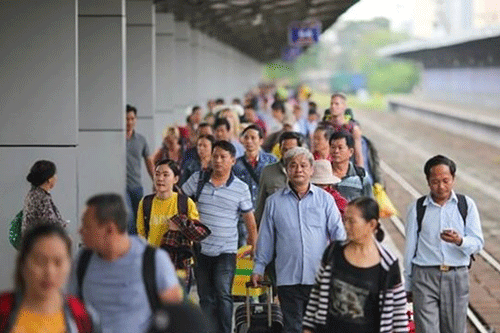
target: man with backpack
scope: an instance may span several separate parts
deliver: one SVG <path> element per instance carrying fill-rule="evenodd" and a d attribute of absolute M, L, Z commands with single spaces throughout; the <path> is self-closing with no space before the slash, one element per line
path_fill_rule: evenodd
<path fill-rule="evenodd" d="M 437 155 L 428 160 L 425 165 L 424 170 L 430 190 L 430 194 L 422 197 L 410 206 L 407 217 L 404 265 L 405 287 L 410 302 L 414 301 L 414 315 L 417 333 L 453 333 L 466 331 L 466 318 L 469 295 L 469 268 L 472 255 L 479 252 L 483 247 L 484 243 L 477 206 L 471 198 L 454 192 L 456 166 L 454 162 L 445 156 Z"/>
<path fill-rule="evenodd" d="M 333 174 L 342 180 L 334 186 L 343 197 L 350 201 L 362 196 L 372 196 L 372 187 L 366 173 L 365 169 L 356 165 L 350 161 L 354 152 L 355 142 L 351 134 L 343 131 L 332 133 L 330 140 L 329 139 L 333 173 Z"/>
<path fill-rule="evenodd" d="M 78 296 L 93 307 L 100 315 L 103 333 L 146 332 L 154 311 L 163 303 L 172 303 L 181 302 L 184 297 L 173 266 L 166 252 L 149 246 L 142 240 L 136 236 L 130 236 L 127 232 L 127 218 L 125 206 L 121 197 L 116 194 L 101 194 L 90 198 L 82 218 L 82 225 L 80 232 L 85 248 L 78 255 L 72 271 L 69 286 L 69 292 Z"/>

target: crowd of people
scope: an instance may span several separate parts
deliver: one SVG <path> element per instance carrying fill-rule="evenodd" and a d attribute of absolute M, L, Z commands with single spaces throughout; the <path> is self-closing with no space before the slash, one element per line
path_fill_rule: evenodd
<path fill-rule="evenodd" d="M 63 228 L 67 225 L 49 195 L 57 180 L 55 164 L 49 161 L 36 161 L 27 178 L 32 187 L 26 198 L 22 228 L 23 240 L 18 255 L 15 292 L 0 295 L 0 332 L 73 332 L 232 332 L 234 299 L 231 293 L 239 248 L 249 244 L 248 255 L 255 261 L 250 281 L 256 286 L 264 280 L 272 281 L 282 311 L 285 332 L 408 332 L 407 299 L 414 302 L 417 332 L 465 332 L 465 311 L 468 300 L 468 269 L 470 256 L 482 249 L 483 241 L 477 209 L 472 199 L 453 192 L 456 167 L 452 160 L 440 155 L 429 160 L 424 169 L 430 192 L 409 209 L 403 281 L 397 257 L 382 243 L 384 235 L 379 219 L 379 206 L 372 196 L 373 178 L 365 168 L 360 125 L 347 113 L 347 97 L 337 93 L 332 95 L 330 108 L 320 113 L 306 88 L 291 96 L 264 86 L 259 92 L 247 94 L 242 102 L 236 98 L 229 106 L 221 99 L 208 101 L 206 112 L 199 106 L 193 107 L 184 126 L 167 126 L 161 148 L 151 153 L 144 137 L 135 131 L 138 110 L 129 104 L 126 109 L 127 139 L 127 184 L 125 200 L 119 194 L 98 194 L 87 200 L 79 232 L 84 246 L 71 262 L 71 241 Z M 154 182 L 153 194 L 144 195 L 140 174 L 143 163 Z M 202 312 L 189 305 L 188 295 L 195 282 Z"/>

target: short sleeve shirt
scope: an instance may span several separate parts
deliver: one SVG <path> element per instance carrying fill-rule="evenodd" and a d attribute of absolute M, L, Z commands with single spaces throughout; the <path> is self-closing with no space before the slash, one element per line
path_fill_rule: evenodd
<path fill-rule="evenodd" d="M 204 185 L 197 202 L 198 211 L 200 216 L 200 221 L 211 230 L 211 234 L 201 242 L 201 253 L 208 256 L 216 256 L 226 253 L 237 253 L 238 233 L 237 226 L 240 214 L 248 212 L 253 210 L 253 206 L 250 191 L 247 184 L 246 184 L 232 174 L 226 183 L 220 187 L 216 187 L 209 181 Z M 189 196 L 193 197 L 196 193 L 200 172 L 195 172 L 186 182 L 182 187 L 183 192 Z"/>
<path fill-rule="evenodd" d="M 95 254 L 92 255 L 83 280 L 82 292 L 84 300 L 96 310 L 100 317 L 103 333 L 146 332 L 152 317 L 152 313 L 146 292 L 142 272 L 143 255 L 146 247 L 146 242 L 135 236 L 130 236 L 131 244 L 129 252 L 122 257 L 112 262 L 106 261 Z M 158 291 L 159 295 L 171 287 L 178 285 L 178 279 L 173 266 L 167 253 L 159 248 L 155 253 L 156 277 Z M 77 294 L 76 267 L 73 267 L 69 283 L 69 294 Z"/>
<path fill-rule="evenodd" d="M 141 160 L 142 160 L 150 155 L 149 150 L 146 139 L 141 135 L 134 131 L 130 139 L 126 140 L 127 155 L 126 156 L 127 184 L 127 189 L 134 189 L 142 186 L 141 181 Z"/>

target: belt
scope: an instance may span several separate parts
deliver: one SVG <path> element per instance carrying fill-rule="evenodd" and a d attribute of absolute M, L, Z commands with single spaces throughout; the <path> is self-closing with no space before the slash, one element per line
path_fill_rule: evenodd
<path fill-rule="evenodd" d="M 435 268 L 441 271 L 442 272 L 446 272 L 456 270 L 458 269 L 468 267 L 466 266 L 454 266 L 441 265 L 437 266 L 429 266 L 427 267 Z"/>

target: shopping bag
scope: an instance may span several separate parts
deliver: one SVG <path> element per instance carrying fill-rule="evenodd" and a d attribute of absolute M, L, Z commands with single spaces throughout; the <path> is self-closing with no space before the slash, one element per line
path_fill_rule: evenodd
<path fill-rule="evenodd" d="M 397 215 L 397 211 L 396 209 L 389 198 L 383 187 L 380 183 L 375 183 L 373 186 L 373 195 L 379 206 L 380 216 L 382 218 L 388 218 L 394 215 Z"/>

